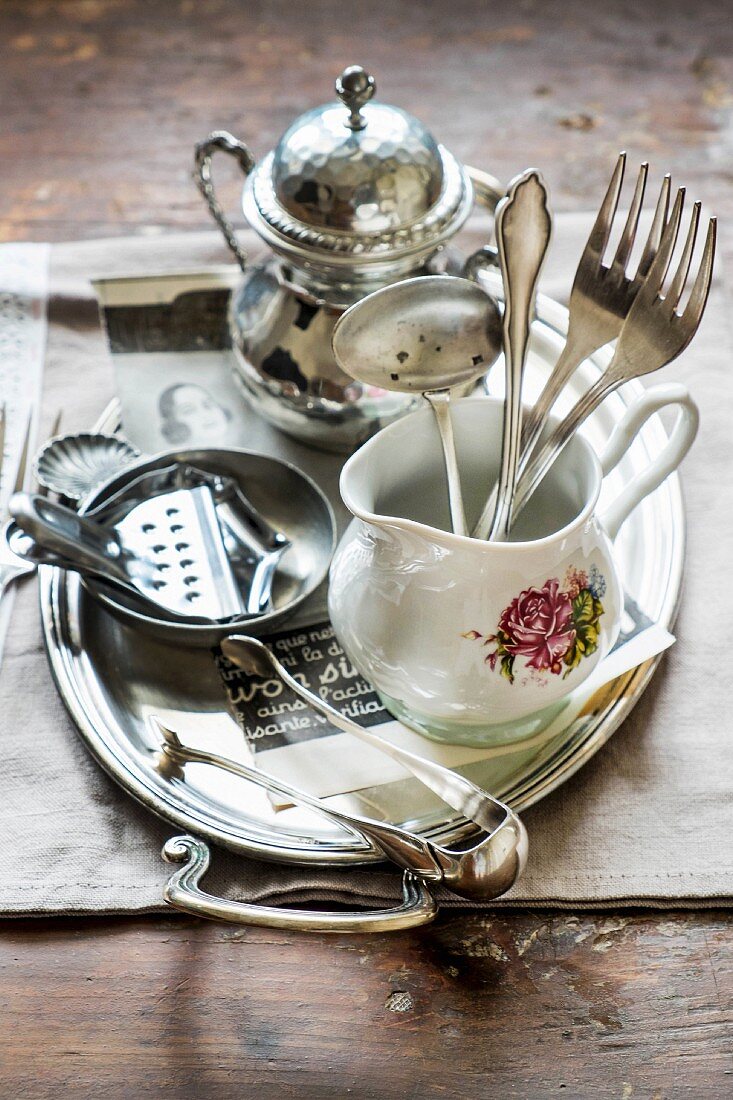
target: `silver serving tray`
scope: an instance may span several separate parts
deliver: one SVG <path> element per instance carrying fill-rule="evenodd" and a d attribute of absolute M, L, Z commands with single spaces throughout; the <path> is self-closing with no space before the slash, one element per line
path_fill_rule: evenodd
<path fill-rule="evenodd" d="M 176 713 L 191 745 L 199 731 L 211 731 L 218 750 L 229 756 L 237 753 L 221 741 L 220 722 L 227 723 L 222 683 L 209 652 L 177 649 L 141 635 L 112 617 L 91 598 L 76 576 L 48 566 L 39 570 L 43 627 L 53 678 L 81 736 L 96 760 L 125 790 L 159 816 L 191 832 L 240 853 L 303 865 L 357 864 L 374 861 L 375 854 L 310 811 L 295 808 L 275 809 L 266 794 L 247 781 L 200 765 L 187 766 L 183 774 L 170 774 L 158 768 L 157 746 L 147 719 L 152 712 Z M 598 690 L 568 724 L 548 738 L 498 748 L 491 757 L 460 769 L 483 787 L 519 811 L 540 800 L 574 774 L 610 738 L 641 696 L 657 666 L 658 656 Z M 650 620 L 671 629 L 678 605 L 684 556 L 684 512 L 678 476 L 674 475 L 634 511 L 615 544 L 626 591 Z M 353 812 L 379 816 L 448 844 L 475 830 L 414 780 L 405 779 L 325 801 Z M 536 390 L 559 351 L 567 325 L 567 310 L 549 299 L 540 296 L 528 367 L 527 387 Z M 603 490 L 609 500 L 664 445 L 668 436 L 659 415 L 651 418 Z M 600 451 L 616 422 L 643 387 L 635 381 L 610 397 L 587 424 L 586 435 Z M 579 371 L 575 394 L 585 388 L 609 360 L 605 349 Z M 119 409 L 113 402 L 97 428 L 108 431 L 118 428 Z M 501 369 L 490 376 L 490 391 L 501 384 Z"/>

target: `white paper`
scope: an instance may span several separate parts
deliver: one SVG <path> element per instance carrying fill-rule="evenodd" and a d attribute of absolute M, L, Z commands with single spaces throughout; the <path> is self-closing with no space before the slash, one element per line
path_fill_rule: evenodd
<path fill-rule="evenodd" d="M 369 788 L 404 779 L 408 773 L 391 758 L 347 733 L 339 733 L 282 747 L 257 751 L 256 765 L 266 772 L 313 795 L 323 798 Z M 523 740 L 484 748 L 440 744 L 424 737 L 395 720 L 373 727 L 371 731 L 396 745 L 449 768 L 457 768 L 483 760 L 536 747 L 551 739 L 572 722 L 595 691 L 670 647 L 675 638 L 661 626 L 653 625 L 607 656 L 587 680 L 569 696 L 565 707 L 544 729 Z"/>

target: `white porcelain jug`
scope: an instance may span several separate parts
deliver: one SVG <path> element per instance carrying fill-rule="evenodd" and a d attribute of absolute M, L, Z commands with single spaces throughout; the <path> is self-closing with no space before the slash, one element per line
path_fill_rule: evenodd
<path fill-rule="evenodd" d="M 614 431 L 600 460 L 583 437 L 576 434 L 516 523 L 510 543 L 492 543 L 451 534 L 440 444 L 430 410 L 421 410 L 381 431 L 346 462 L 341 479 L 342 498 L 355 518 L 343 538 L 331 566 L 329 602 L 331 620 L 339 640 L 360 672 L 373 684 L 393 714 L 420 731 L 439 740 L 475 744 L 526 736 L 537 720 L 583 681 L 616 643 L 624 598 L 613 551 L 613 540 L 629 512 L 675 469 L 693 442 L 698 424 L 697 408 L 683 385 L 673 384 L 651 388 L 632 405 Z M 469 525 L 478 515 L 499 467 L 502 403 L 485 397 L 470 397 L 454 404 L 454 425 Z M 669 403 L 679 405 L 678 419 L 666 447 L 602 515 L 596 508 L 603 478 L 618 464 L 636 433 L 650 416 Z"/>

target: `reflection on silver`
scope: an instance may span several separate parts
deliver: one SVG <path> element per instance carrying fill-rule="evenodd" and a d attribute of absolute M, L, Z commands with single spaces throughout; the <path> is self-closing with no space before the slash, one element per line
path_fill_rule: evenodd
<path fill-rule="evenodd" d="M 257 411 L 285 431 L 320 448 L 348 453 L 380 428 L 413 407 L 413 399 L 386 394 L 354 381 L 337 366 L 331 352 L 331 332 L 339 313 L 365 295 L 407 276 L 441 271 L 438 253 L 465 223 L 474 202 L 474 177 L 477 201 L 493 210 L 503 191 L 494 178 L 463 166 L 416 118 L 393 106 L 371 102 L 376 87 L 373 77 L 358 66 L 349 66 L 335 82 L 340 102 L 317 107 L 294 121 L 274 149 L 258 162 L 245 144 L 223 130 L 215 132 L 197 146 L 195 178 L 211 212 L 244 272 L 243 282 L 231 300 L 230 327 L 244 392 Z M 251 267 L 216 196 L 211 175 L 211 157 L 219 150 L 234 156 L 246 176 L 242 207 L 247 220 L 277 256 Z"/>
<path fill-rule="evenodd" d="M 328 568 L 335 543 L 335 521 L 329 504 L 317 486 L 299 470 L 276 459 L 239 450 L 169 452 L 136 463 L 87 498 L 79 516 L 39 499 L 19 498 L 14 509 L 20 525 L 51 555 L 45 561 L 67 568 L 82 568 L 89 591 L 108 609 L 145 632 L 184 645 L 211 647 L 239 625 L 251 633 L 269 632 L 293 612 L 319 586 Z M 24 551 L 38 560 L 36 546 Z M 105 551 L 114 539 L 113 558 Z M 56 530 L 48 531 L 48 523 L 56 522 Z M 87 529 L 91 540 L 81 541 Z"/>

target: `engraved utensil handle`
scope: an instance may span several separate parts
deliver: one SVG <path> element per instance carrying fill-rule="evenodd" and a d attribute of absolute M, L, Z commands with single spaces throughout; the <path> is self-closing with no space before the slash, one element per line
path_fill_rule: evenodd
<path fill-rule="evenodd" d="M 226 152 L 236 159 L 246 177 L 254 168 L 256 161 L 248 147 L 227 131 L 215 131 L 195 146 L 195 166 L 194 179 L 225 239 L 243 271 L 247 262 L 247 254 L 238 242 L 234 228 L 217 199 L 211 173 L 211 160 L 215 152 Z"/>
<path fill-rule="evenodd" d="M 349 912 L 324 912 L 274 907 L 234 901 L 216 897 L 202 890 L 198 884 L 209 868 L 210 854 L 206 843 L 188 835 L 169 838 L 163 849 L 163 857 L 167 862 L 184 864 L 172 874 L 163 891 L 164 900 L 176 909 L 195 916 L 247 925 L 303 931 L 349 933 L 394 931 L 417 927 L 433 920 L 437 913 L 437 905 L 427 886 L 409 871 L 403 872 L 403 895 L 401 903 L 392 909 Z"/>
<path fill-rule="evenodd" d="M 537 170 L 528 170 L 513 180 L 506 195 L 497 208 L 495 222 L 498 247 L 506 300 L 503 318 L 506 388 L 501 465 L 497 505 L 489 532 L 489 539 L 505 540 L 510 529 L 521 443 L 522 415 L 521 392 L 529 338 L 530 326 L 534 313 L 537 283 L 551 237 L 551 217 L 549 212 L 547 189 Z"/>
<path fill-rule="evenodd" d="M 121 549 L 114 535 L 105 527 L 37 494 L 15 493 L 9 502 L 9 510 L 18 527 L 31 537 L 37 546 L 64 560 L 66 567 L 112 579 L 130 587 L 130 579 L 121 559 Z"/>

